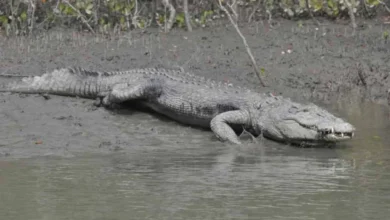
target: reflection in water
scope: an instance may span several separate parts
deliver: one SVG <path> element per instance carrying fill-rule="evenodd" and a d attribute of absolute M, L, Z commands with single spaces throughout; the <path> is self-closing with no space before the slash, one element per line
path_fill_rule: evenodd
<path fill-rule="evenodd" d="M 72 158 L 42 158 L 11 162 L 0 162 L 0 212 L 3 219 L 247 219 L 385 219 L 389 216 L 390 164 L 387 112 L 379 107 L 371 106 L 350 106 L 344 102 L 343 106 L 329 106 L 335 109 L 346 109 L 345 115 L 358 129 L 356 139 L 337 148 L 304 149 L 282 145 L 265 140 L 257 144 L 238 146 L 210 146 L 200 142 L 187 146 L 163 146 L 156 148 L 115 153 L 109 156 L 83 156 Z"/>

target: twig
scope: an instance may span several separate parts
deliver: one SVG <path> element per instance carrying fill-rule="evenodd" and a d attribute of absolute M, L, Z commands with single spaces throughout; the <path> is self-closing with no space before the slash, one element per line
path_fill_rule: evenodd
<path fill-rule="evenodd" d="M 20 2 L 16 3 L 15 1 L 16 7 L 15 9 L 14 6 L 14 2 L 11 0 L 9 1 L 11 12 L 11 17 L 12 17 L 10 25 L 11 27 L 10 26 L 11 31 L 13 31 L 14 35 L 18 30 L 16 22 L 17 22 L 16 16 L 17 12 L 18 11 L 20 6 Z M 7 31 L 10 29 L 6 28 L 7 35 L 11 34 Z"/>
<path fill-rule="evenodd" d="M 386 3 L 385 3 L 382 1 L 378 0 L 378 2 L 384 6 L 386 10 L 386 11 L 390 13 L 390 9 L 387 7 Z"/>
<path fill-rule="evenodd" d="M 97 27 L 99 22 L 98 19 L 98 15 L 99 17 L 98 13 L 100 6 L 100 0 L 95 0 L 94 2 L 93 0 L 94 9 L 95 9 L 93 14 L 94 18 L 94 24 L 95 28 Z"/>
<path fill-rule="evenodd" d="M 151 3 L 151 9 L 152 13 L 151 20 L 151 26 L 158 26 L 157 23 L 156 15 L 157 7 L 157 0 L 152 0 Z"/>
<path fill-rule="evenodd" d="M 183 9 L 185 17 L 186 25 L 188 31 L 191 32 L 192 32 L 192 28 L 191 24 L 190 17 L 188 10 L 188 0 L 183 0 Z"/>
<path fill-rule="evenodd" d="M 172 28 L 176 14 L 176 11 L 174 7 L 169 1 L 170 0 L 162 0 L 163 5 L 167 8 L 169 8 L 170 14 L 170 16 L 168 22 L 166 20 L 165 23 L 166 25 L 165 32 L 168 32 Z"/>
<path fill-rule="evenodd" d="M 29 34 L 31 35 L 34 27 L 34 19 L 35 15 L 36 3 L 34 0 L 30 0 L 29 3 L 30 3 L 28 7 L 28 19 L 27 23 L 28 23 Z"/>
<path fill-rule="evenodd" d="M 351 22 L 353 29 L 353 34 L 354 34 L 357 27 L 355 19 L 355 15 L 354 14 L 352 5 L 349 0 L 344 0 L 344 2 L 346 5 L 348 9 L 349 17 L 350 15 Z"/>
<path fill-rule="evenodd" d="M 84 17 L 80 11 L 71 4 L 70 3 L 68 0 L 64 0 L 65 3 L 69 5 L 69 7 L 70 7 L 79 14 L 80 17 L 82 21 L 88 28 L 94 35 L 95 33 L 95 32 L 89 24 L 85 17 Z"/>
<path fill-rule="evenodd" d="M 370 14 L 367 8 L 366 0 L 360 0 L 360 1 L 363 6 L 364 12 L 365 12 L 367 16 L 370 16 Z"/>
<path fill-rule="evenodd" d="M 220 8 L 223 10 L 228 17 L 231 23 L 234 27 L 241 38 L 248 54 L 251 60 L 257 76 L 262 86 L 265 87 L 265 84 L 261 76 L 261 75 L 260 71 L 253 56 L 250 48 L 247 42 L 245 37 L 240 30 L 237 23 L 233 18 L 232 16 L 228 11 L 222 4 L 221 0 L 218 0 Z"/>
<path fill-rule="evenodd" d="M 251 23 L 252 18 L 256 12 L 259 8 L 261 4 L 262 0 L 258 0 L 258 3 L 254 8 L 252 12 L 249 16 L 248 19 L 248 23 Z"/>
<path fill-rule="evenodd" d="M 131 11 L 127 11 L 127 9 L 125 9 L 125 13 L 126 23 L 128 30 L 130 30 L 130 26 L 129 15 L 131 15 L 131 22 L 134 27 L 137 27 L 138 25 L 138 21 L 137 23 L 139 11 L 138 8 L 138 0 L 135 0 L 135 8 L 134 15 L 132 15 Z M 130 0 L 127 0 L 127 1 L 130 6 Z"/>
<path fill-rule="evenodd" d="M 273 27 L 272 22 L 272 13 L 267 9 L 266 8 L 266 12 L 268 15 L 268 23 L 270 27 Z"/>
<path fill-rule="evenodd" d="M 227 4 L 231 10 L 234 15 L 234 18 L 237 23 L 238 19 L 237 6 L 237 0 L 231 0 L 233 1 L 232 4 Z"/>
<path fill-rule="evenodd" d="M 135 9 L 134 16 L 132 18 L 132 22 L 137 22 L 139 12 L 138 5 L 138 0 L 135 0 Z"/>

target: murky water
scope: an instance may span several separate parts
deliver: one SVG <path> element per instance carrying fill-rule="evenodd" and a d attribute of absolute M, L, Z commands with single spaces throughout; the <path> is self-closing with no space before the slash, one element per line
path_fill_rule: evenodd
<path fill-rule="evenodd" d="M 197 142 L 187 146 L 177 147 L 164 146 L 141 150 L 118 152 L 103 156 L 86 154 L 70 158 L 43 157 L 0 162 L 0 213 L 1 219 L 138 219 L 307 219 L 387 219 L 390 214 L 390 163 L 389 112 L 382 107 L 369 104 L 355 104 L 343 102 L 343 104 L 328 106 L 334 109 L 343 109 L 344 114 L 358 129 L 355 140 L 331 149 L 314 148 L 304 149 L 287 146 L 264 140 L 257 144 L 238 146 L 213 146 Z"/>

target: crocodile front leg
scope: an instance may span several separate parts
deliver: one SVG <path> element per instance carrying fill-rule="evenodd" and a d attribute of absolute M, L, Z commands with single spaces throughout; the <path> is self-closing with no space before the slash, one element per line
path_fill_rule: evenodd
<path fill-rule="evenodd" d="M 215 134 L 221 141 L 228 141 L 235 144 L 241 144 L 241 143 L 238 138 L 234 131 L 229 125 L 230 124 L 236 124 L 245 126 L 250 124 L 250 118 L 248 113 L 244 111 L 240 110 L 236 110 L 234 111 L 230 111 L 222 113 L 216 116 L 211 120 L 210 125 L 211 129 Z"/>

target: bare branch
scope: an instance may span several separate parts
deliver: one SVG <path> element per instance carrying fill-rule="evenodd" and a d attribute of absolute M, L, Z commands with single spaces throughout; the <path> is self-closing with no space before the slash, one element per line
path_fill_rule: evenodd
<path fill-rule="evenodd" d="M 386 11 L 390 13 L 390 10 L 387 6 L 385 2 L 384 4 L 384 2 L 379 0 L 378 2 L 384 6 L 386 10 Z"/>
<path fill-rule="evenodd" d="M 129 15 L 131 15 L 131 13 L 126 7 L 125 12 L 125 17 L 127 29 L 130 30 L 131 26 L 130 24 Z M 127 2 L 130 6 L 130 0 L 127 0 Z M 132 22 L 133 24 L 134 22 L 134 17 L 133 15 Z M 137 8 L 136 6 L 136 12 L 134 13 L 137 13 Z"/>
<path fill-rule="evenodd" d="M 346 5 L 347 6 L 349 15 L 351 20 L 351 24 L 353 28 L 353 29 L 354 34 L 357 27 L 355 19 L 355 17 L 352 5 L 349 0 L 344 0 L 344 2 Z"/>
<path fill-rule="evenodd" d="M 218 0 L 220 8 L 223 10 L 228 17 L 231 23 L 234 27 L 241 38 L 246 49 L 247 53 L 251 60 L 257 76 L 262 86 L 265 87 L 265 84 L 262 78 L 259 68 L 256 63 L 256 61 L 247 42 L 245 37 L 240 30 L 237 23 L 233 18 L 232 16 L 226 8 L 227 7 L 224 7 L 221 1 L 222 0 Z"/>
<path fill-rule="evenodd" d="M 100 0 L 95 0 L 94 2 L 93 0 L 93 5 L 94 9 L 95 9 L 93 14 L 94 18 L 94 26 L 97 27 L 98 23 L 98 12 L 100 5 Z"/>
<path fill-rule="evenodd" d="M 266 8 L 266 12 L 268 15 L 268 23 L 271 28 L 272 26 L 272 13 L 267 9 Z"/>
<path fill-rule="evenodd" d="M 235 21 L 238 21 L 237 5 L 237 0 L 231 0 L 233 1 L 232 4 L 227 4 L 231 10 L 231 11 L 234 16 Z"/>
<path fill-rule="evenodd" d="M 28 25 L 29 33 L 31 36 L 34 26 L 35 14 L 36 4 L 35 0 L 29 0 L 28 11 L 28 19 L 27 23 Z"/>
<path fill-rule="evenodd" d="M 138 0 L 135 0 L 135 8 L 134 15 L 132 15 L 131 21 L 133 26 L 136 27 L 137 27 L 138 23 L 138 19 L 139 15 L 140 12 L 138 8 L 139 8 L 138 5 Z M 128 22 L 129 23 L 128 19 L 128 15 L 126 15 L 127 24 Z M 128 23 L 128 28 L 130 29 L 130 25 Z M 128 12 L 129 16 L 131 13 L 132 12 Z M 130 3 L 130 1 L 128 0 L 129 5 Z"/>
<path fill-rule="evenodd" d="M 251 23 L 252 19 L 252 18 L 255 14 L 256 12 L 259 8 L 261 4 L 262 0 L 258 0 L 258 2 L 256 6 L 254 7 L 252 12 L 249 16 L 248 19 L 248 23 Z"/>
<path fill-rule="evenodd" d="M 157 8 L 157 0 L 152 0 L 151 3 L 151 10 L 152 14 L 151 19 L 151 25 L 153 26 L 157 26 L 156 14 Z"/>
<path fill-rule="evenodd" d="M 192 28 L 191 24 L 190 17 L 188 10 L 188 0 L 183 0 L 183 9 L 185 17 L 186 25 L 188 31 L 191 32 L 192 32 Z"/>
<path fill-rule="evenodd" d="M 169 20 L 167 21 L 165 21 L 166 26 L 165 31 L 166 32 L 168 32 L 172 28 L 174 21 L 176 13 L 176 11 L 174 7 L 169 1 L 170 0 L 162 0 L 163 5 L 167 8 L 169 8 L 170 14 Z"/>

